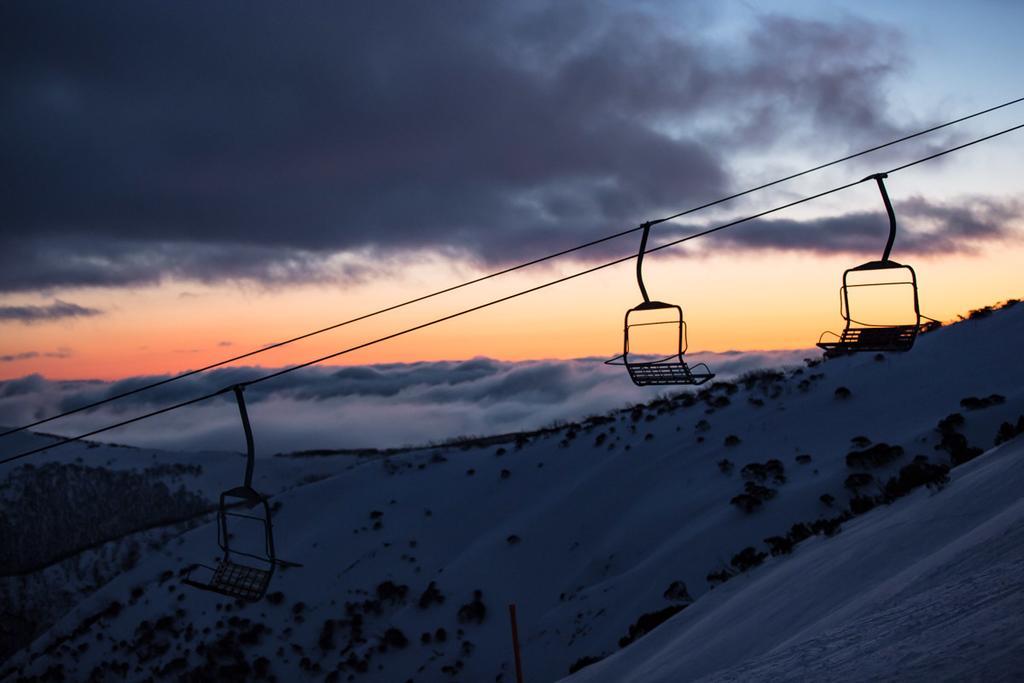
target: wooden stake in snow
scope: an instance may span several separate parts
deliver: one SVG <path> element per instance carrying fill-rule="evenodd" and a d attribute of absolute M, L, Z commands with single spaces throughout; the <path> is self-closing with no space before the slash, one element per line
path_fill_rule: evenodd
<path fill-rule="evenodd" d="M 516 607 L 514 603 L 509 605 L 509 611 L 511 624 L 512 642 L 514 654 L 514 658 L 516 673 L 516 679 L 517 683 L 524 683 L 521 661 L 520 648 L 518 634 L 516 614 Z"/>

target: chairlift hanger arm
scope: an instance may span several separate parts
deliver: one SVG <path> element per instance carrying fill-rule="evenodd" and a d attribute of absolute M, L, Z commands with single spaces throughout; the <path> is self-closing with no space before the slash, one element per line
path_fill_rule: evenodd
<path fill-rule="evenodd" d="M 650 303 L 650 299 L 643 280 L 642 269 L 644 257 L 648 241 L 650 229 L 652 224 L 651 222 L 646 222 L 642 224 L 643 230 L 637 260 L 636 271 L 637 281 L 645 303 Z"/>
<path fill-rule="evenodd" d="M 889 197 L 883 180 L 888 177 L 888 173 L 875 173 L 863 180 L 874 179 L 876 182 L 883 200 L 889 221 L 889 236 L 880 261 L 884 263 L 889 261 L 889 257 L 895 240 L 897 224 L 894 210 Z"/>
<path fill-rule="evenodd" d="M 252 481 L 254 466 L 254 441 L 251 427 L 244 398 L 244 385 L 239 384 L 232 387 L 237 403 L 245 434 L 247 453 L 246 469 L 245 474 L 244 487 L 248 489 L 252 489 Z"/>

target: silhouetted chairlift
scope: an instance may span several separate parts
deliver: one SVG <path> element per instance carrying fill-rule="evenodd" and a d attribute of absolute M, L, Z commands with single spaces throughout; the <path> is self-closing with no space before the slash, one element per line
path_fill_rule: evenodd
<path fill-rule="evenodd" d="M 638 284 L 644 301 L 626 312 L 624 322 L 624 334 L 623 353 L 605 362 L 610 365 L 624 365 L 636 386 L 661 385 L 701 385 L 715 376 L 703 362 L 690 367 L 683 357 L 688 347 L 686 327 L 681 306 L 658 301 L 650 301 L 642 276 L 642 266 L 651 224 L 644 223 L 636 270 Z M 630 357 L 630 328 L 673 324 L 677 329 L 675 353 L 655 360 L 637 360 L 635 355 Z M 641 320 L 646 312 L 659 310 L 675 311 L 672 319 L 652 322 L 634 322 L 638 316 Z"/>
<path fill-rule="evenodd" d="M 276 558 L 270 508 L 266 498 L 251 487 L 254 467 L 254 442 L 243 394 L 243 387 L 239 385 L 231 388 L 236 398 L 245 434 L 247 450 L 247 457 L 244 484 L 221 493 L 219 501 L 218 518 L 218 544 L 224 554 L 214 568 L 200 563 L 189 568 L 184 583 L 197 588 L 244 600 L 255 601 L 262 599 L 277 566 L 297 567 L 301 565 Z M 231 535 L 229 531 L 229 518 L 242 518 L 256 523 L 262 532 L 264 548 L 260 553 L 245 551 L 231 547 Z M 206 570 L 211 576 L 205 581 L 194 578 L 192 573 L 199 568 Z M 258 509 L 255 514 L 239 513 L 238 508 Z"/>
<path fill-rule="evenodd" d="M 920 313 L 916 275 L 912 267 L 889 260 L 896 233 L 896 221 L 895 214 L 883 181 L 887 174 L 881 173 L 867 177 L 876 179 L 889 219 L 889 236 L 881 260 L 868 262 L 849 269 L 844 272 L 842 285 L 840 289 L 840 312 L 846 323 L 841 335 L 826 330 L 819 338 L 817 346 L 825 350 L 827 355 L 837 355 L 849 352 L 907 351 L 911 349 L 921 328 L 922 313 Z M 879 287 L 886 286 L 911 286 L 913 298 L 913 324 L 874 324 L 857 320 L 852 317 L 849 298 L 850 288 Z M 852 284 L 848 280 L 852 273 L 905 270 L 907 280 Z M 835 341 L 823 341 L 827 334 L 835 337 Z"/>

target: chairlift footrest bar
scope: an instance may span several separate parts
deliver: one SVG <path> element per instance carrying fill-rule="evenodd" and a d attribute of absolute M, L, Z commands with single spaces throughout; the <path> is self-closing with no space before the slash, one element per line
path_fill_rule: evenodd
<path fill-rule="evenodd" d="M 183 581 L 188 585 L 204 590 L 247 601 L 258 601 L 265 595 L 273 573 L 272 570 L 266 570 L 238 564 L 223 560 L 218 563 L 216 568 L 207 568 L 212 570 L 212 577 L 209 582 L 204 582 L 191 578 L 191 570 Z"/>
<path fill-rule="evenodd" d="M 625 363 L 633 383 L 639 386 L 660 385 L 700 385 L 712 379 L 715 375 L 709 372 L 695 372 L 684 362 L 672 362 L 668 363 Z"/>
<path fill-rule="evenodd" d="M 911 350 L 919 330 L 918 325 L 902 325 L 900 326 L 861 328 L 846 328 L 838 340 L 830 342 L 820 342 L 816 345 L 832 354 L 860 352 L 898 352 Z"/>

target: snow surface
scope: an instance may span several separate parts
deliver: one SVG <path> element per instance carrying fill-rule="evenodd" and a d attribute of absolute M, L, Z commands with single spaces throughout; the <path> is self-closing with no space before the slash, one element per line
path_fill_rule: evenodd
<path fill-rule="evenodd" d="M 251 668 L 261 656 L 278 680 L 321 680 L 337 669 L 341 681 L 514 681 L 506 605 L 516 602 L 527 681 L 558 681 L 581 657 L 607 657 L 569 678 L 574 681 L 733 679 L 1021 678 L 1021 493 L 1024 482 L 1024 443 L 1016 440 L 991 451 L 998 425 L 1024 414 L 1024 366 L 1017 357 L 1024 334 L 1024 305 L 924 335 L 910 354 L 836 359 L 748 386 L 720 386 L 694 399 L 677 398 L 522 440 L 429 448 L 381 457 L 334 456 L 260 459 L 255 484 L 281 506 L 274 519 L 279 556 L 305 565 L 277 573 L 270 590 L 283 592 L 283 602 L 244 605 L 184 587 L 164 573 L 216 556 L 216 527 L 177 528 L 125 572 L 113 572 L 55 624 L 0 668 L 12 680 L 60 666 L 71 679 L 123 680 L 108 667 L 123 663 L 128 679 L 173 678 L 227 655 L 210 653 L 215 641 L 230 642 Z M 900 460 L 872 472 L 882 482 L 919 454 L 943 463 L 935 426 L 954 411 L 964 414 L 963 435 L 987 453 L 951 471 L 951 482 L 939 492 L 924 489 L 847 522 L 835 537 L 816 536 L 711 590 L 706 577 L 748 545 L 767 552 L 763 539 L 786 533 L 792 524 L 835 516 L 848 502 L 846 456 L 854 436 L 904 447 Z M 171 462 L 202 464 L 203 472 L 183 484 L 211 499 L 241 476 L 242 459 L 221 454 L 184 454 L 84 445 L 56 451 L 35 462 L 73 460 L 115 468 L 141 468 Z M 744 490 L 743 465 L 774 458 L 784 462 L 785 483 L 764 482 L 778 494 L 748 515 L 729 502 Z M 621 650 L 618 643 L 640 616 L 678 603 L 664 595 L 672 582 L 683 581 L 696 601 L 649 634 Z M 477 589 L 487 610 L 481 623 L 459 621 L 459 607 L 471 602 Z M 983 410 L 963 410 L 960 399 L 995 394 L 1006 400 Z M 409 588 L 405 597 L 376 602 L 376 588 L 386 580 Z M 363 642 L 351 642 L 347 601 L 363 617 Z M 416 600 L 432 581 L 446 599 L 421 610 Z M 410 642 L 379 647 L 389 628 L 399 629 Z M 344 663 L 352 656 L 366 664 L 363 673 Z M 724 457 L 736 464 L 728 474 L 718 468 Z M 122 608 L 91 620 L 116 600 Z M 826 492 L 837 500 L 830 508 L 818 499 Z M 838 387 L 850 389 L 850 399 L 836 398 Z"/>
<path fill-rule="evenodd" d="M 1024 671 L 1024 487 L 1024 444 L 1013 442 L 959 468 L 953 484 L 938 494 L 919 491 L 903 504 L 860 517 L 833 539 L 811 539 L 790 558 L 770 562 L 700 598 L 694 605 L 634 645 L 568 679 L 573 681 L 810 680 L 1019 680 Z"/>

